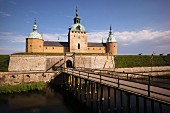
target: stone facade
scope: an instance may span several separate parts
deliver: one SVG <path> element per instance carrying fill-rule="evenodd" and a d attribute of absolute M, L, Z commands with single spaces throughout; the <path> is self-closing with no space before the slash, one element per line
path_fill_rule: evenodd
<path fill-rule="evenodd" d="M 27 38 L 26 41 L 26 51 L 31 52 L 44 52 L 44 41 L 42 39 L 34 38 Z"/>
<path fill-rule="evenodd" d="M 10 57 L 9 68 L 8 66 L 8 71 L 13 71 L 17 72 L 20 71 L 18 72 L 25 71 L 23 72 L 28 71 L 28 72 L 31 71 L 44 71 L 46 67 L 46 56 L 40 55 L 35 55 L 37 56 L 33 55 L 26 56 L 22 55 L 11 55 Z"/>
<path fill-rule="evenodd" d="M 69 44 L 70 52 L 83 53 L 87 53 L 88 42 L 87 39 L 88 35 L 87 32 L 79 31 L 73 31 L 69 30 L 68 36 Z"/>
<path fill-rule="evenodd" d="M 111 59 L 112 56 L 109 56 L 109 58 L 106 63 L 107 55 L 76 55 L 74 60 L 72 57 L 67 57 L 65 58 L 64 55 L 56 56 L 37 55 L 11 55 L 9 64 L 8 71 L 17 72 L 38 72 L 36 71 L 43 72 L 48 70 L 53 67 L 51 66 L 61 67 L 59 66 L 66 67 L 67 60 L 70 60 L 74 66 L 75 67 L 93 68 L 103 68 L 105 64 L 105 68 L 113 68 L 114 64 Z M 64 59 L 66 62 L 64 65 Z"/>
<path fill-rule="evenodd" d="M 17 72 L 18 73 L 10 72 L 0 72 L 0 86 L 5 85 L 11 85 L 22 84 L 26 83 L 41 82 L 49 82 L 56 77 L 59 73 L 54 73 L 44 72 L 46 73 L 42 72 L 35 72 L 27 73 L 29 72 L 25 73 Z"/>
<path fill-rule="evenodd" d="M 105 45 L 107 46 L 106 49 L 108 50 L 106 50 L 108 54 L 109 52 L 112 53 L 113 55 L 117 55 L 117 43 L 116 42 L 112 43 L 114 42 L 109 42 Z"/>

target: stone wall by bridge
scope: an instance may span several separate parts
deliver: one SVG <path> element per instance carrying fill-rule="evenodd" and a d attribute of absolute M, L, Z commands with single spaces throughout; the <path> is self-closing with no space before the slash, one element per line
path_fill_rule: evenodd
<path fill-rule="evenodd" d="M 0 72 L 0 86 L 7 85 L 25 84 L 26 83 L 41 82 L 45 82 L 45 83 L 49 82 L 56 77 L 59 73 L 60 72 L 56 73 L 48 72 L 43 73 L 45 72 L 26 72 L 28 73 L 19 72 L 15 73 L 17 72 Z"/>

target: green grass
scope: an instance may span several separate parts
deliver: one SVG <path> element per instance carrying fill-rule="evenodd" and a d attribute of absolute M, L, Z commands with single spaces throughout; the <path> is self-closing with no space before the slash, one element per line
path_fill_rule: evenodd
<path fill-rule="evenodd" d="M 153 58 L 153 64 L 151 58 L 153 57 L 150 55 L 117 55 L 116 57 L 115 55 L 115 60 L 116 68 L 134 67 L 142 67 L 157 66 L 170 66 L 170 56 L 164 56 L 154 55 Z"/>
<path fill-rule="evenodd" d="M 17 93 L 21 92 L 32 91 L 36 90 L 40 91 L 46 88 L 46 84 L 41 82 L 37 82 L 39 83 L 34 83 L 24 84 L 20 84 L 12 86 L 0 86 L 0 93 L 16 93 L 17 91 Z"/>
<path fill-rule="evenodd" d="M 11 55 L 55 55 L 60 56 L 58 55 L 63 55 L 66 53 L 49 53 L 51 52 L 47 53 L 42 52 L 36 53 L 26 52 L 23 52 L 19 53 L 15 53 Z M 107 53 L 75 53 L 75 55 L 107 55 Z"/>
<path fill-rule="evenodd" d="M 10 58 L 9 55 L 0 55 L 0 72 L 4 72 L 8 71 L 9 59 Z"/>
<path fill-rule="evenodd" d="M 14 53 L 11 55 L 56 55 L 54 56 L 64 55 L 64 53 L 48 53 L 40 52 L 36 53 L 26 52 L 22 52 L 20 53 Z"/>

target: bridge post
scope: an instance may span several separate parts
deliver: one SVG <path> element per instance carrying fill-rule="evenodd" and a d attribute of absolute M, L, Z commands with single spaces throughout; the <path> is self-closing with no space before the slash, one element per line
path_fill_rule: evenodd
<path fill-rule="evenodd" d="M 101 89 L 100 100 L 100 106 L 99 113 L 102 113 L 103 109 L 103 103 L 104 99 L 103 88 L 103 84 L 99 84 L 101 85 Z"/>
<path fill-rule="evenodd" d="M 117 113 L 117 109 L 116 100 L 116 88 L 114 88 L 114 113 Z"/>
<path fill-rule="evenodd" d="M 89 79 L 88 84 L 88 89 L 89 101 L 91 101 L 91 81 Z"/>
<path fill-rule="evenodd" d="M 75 77 L 75 95 L 78 96 L 78 77 Z"/>
<path fill-rule="evenodd" d="M 130 99 L 130 93 L 127 92 L 127 106 L 128 108 L 127 113 L 130 113 L 131 112 Z"/>
<path fill-rule="evenodd" d="M 139 98 L 137 94 L 136 97 L 136 113 L 139 113 Z"/>
<path fill-rule="evenodd" d="M 127 80 L 128 78 L 128 72 L 127 74 Z"/>
<path fill-rule="evenodd" d="M 94 90 L 93 92 L 94 84 L 95 83 L 91 82 L 91 108 L 93 112 L 93 94 Z"/>
<path fill-rule="evenodd" d="M 80 77 L 80 86 L 79 84 L 80 90 L 80 101 L 82 101 L 82 82 L 81 84 L 82 81 Z"/>
<path fill-rule="evenodd" d="M 150 97 L 150 75 L 148 75 L 148 97 Z"/>
<path fill-rule="evenodd" d="M 160 101 L 159 103 L 159 107 L 160 113 L 162 113 L 162 105 Z"/>
<path fill-rule="evenodd" d="M 154 102 L 155 101 L 151 100 L 151 107 L 152 113 L 155 113 L 154 106 Z"/>
<path fill-rule="evenodd" d="M 95 96 L 96 94 L 96 100 L 97 110 L 99 113 L 99 104 L 98 91 L 98 83 L 96 81 L 96 92 Z"/>
<path fill-rule="evenodd" d="M 74 77 L 72 73 L 72 81 L 71 88 L 71 92 L 74 91 Z"/>
<path fill-rule="evenodd" d="M 119 87 L 119 75 L 118 77 L 118 89 Z"/>
<path fill-rule="evenodd" d="M 144 100 L 144 113 L 147 113 L 147 104 L 145 96 L 144 98 L 143 96 Z"/>
<path fill-rule="evenodd" d="M 79 71 L 79 78 L 80 76 L 80 69 Z"/>
<path fill-rule="evenodd" d="M 85 96 L 84 94 L 85 104 L 87 100 L 87 80 L 85 78 Z"/>
<path fill-rule="evenodd" d="M 101 69 L 100 71 L 100 85 L 101 83 Z"/>
<path fill-rule="evenodd" d="M 110 106 L 110 86 L 108 86 L 108 113 L 112 112 L 111 111 Z"/>
<path fill-rule="evenodd" d="M 122 90 L 120 90 L 120 99 L 121 109 L 121 113 L 123 113 L 123 97 Z"/>

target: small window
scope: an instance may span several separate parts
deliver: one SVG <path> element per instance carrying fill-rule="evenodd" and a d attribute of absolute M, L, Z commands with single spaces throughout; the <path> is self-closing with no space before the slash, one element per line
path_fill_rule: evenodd
<path fill-rule="evenodd" d="M 93 49 L 94 51 L 94 48 Z"/>
<path fill-rule="evenodd" d="M 98 49 L 101 50 L 101 48 Z"/>
<path fill-rule="evenodd" d="M 80 49 L 80 44 L 78 42 L 78 49 Z"/>
<path fill-rule="evenodd" d="M 80 35 L 78 38 L 80 39 Z"/>
<path fill-rule="evenodd" d="M 90 50 L 90 48 L 87 49 Z"/>
<path fill-rule="evenodd" d="M 46 48 L 47 50 L 47 47 Z"/>
<path fill-rule="evenodd" d="M 54 50 L 54 47 L 53 48 Z"/>
<path fill-rule="evenodd" d="M 115 46 L 114 45 L 114 47 L 115 47 Z"/>
<path fill-rule="evenodd" d="M 39 47 L 41 48 L 41 44 Z"/>
<path fill-rule="evenodd" d="M 32 47 L 32 45 L 29 46 Z"/>

